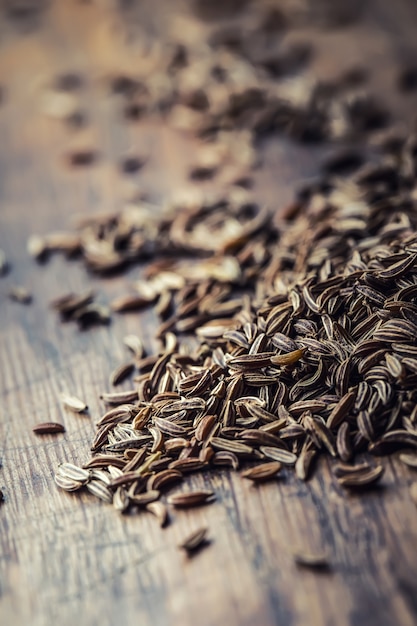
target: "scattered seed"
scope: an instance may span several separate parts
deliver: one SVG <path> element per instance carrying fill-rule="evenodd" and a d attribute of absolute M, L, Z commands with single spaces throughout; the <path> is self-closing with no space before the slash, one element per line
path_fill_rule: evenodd
<path fill-rule="evenodd" d="M 15 285 L 10 288 L 9 293 L 9 298 L 21 304 L 30 304 L 32 301 L 32 294 L 24 287 Z"/>
<path fill-rule="evenodd" d="M 61 396 L 61 400 L 64 406 L 68 409 L 76 413 L 81 413 L 86 411 L 88 407 L 83 401 L 76 397 L 68 394 L 62 393 Z"/>
<path fill-rule="evenodd" d="M 43 423 L 39 423 L 32 427 L 33 432 L 38 435 L 64 433 L 66 428 L 61 424 L 53 422 L 45 422 Z"/>
<path fill-rule="evenodd" d="M 312 553 L 303 551 L 294 553 L 293 557 L 296 564 L 301 567 L 305 568 L 314 569 L 318 569 L 322 570 L 329 569 L 329 563 L 327 555 L 320 553 Z"/>
<path fill-rule="evenodd" d="M 146 509 L 154 515 L 158 520 L 161 527 L 165 527 L 169 522 L 169 516 L 167 508 L 163 503 L 158 501 L 154 501 L 146 505 Z"/>
<path fill-rule="evenodd" d="M 244 471 L 241 474 L 242 477 L 247 478 L 255 482 L 262 482 L 274 478 L 281 469 L 282 466 L 280 462 L 275 461 L 268 463 L 264 463 Z"/>
<path fill-rule="evenodd" d="M 214 500 L 214 492 L 210 490 L 201 490 L 192 492 L 172 495 L 167 498 L 167 502 L 172 505 L 176 507 L 186 508 L 200 505 L 210 503 Z"/>
<path fill-rule="evenodd" d="M 381 465 L 377 467 L 368 469 L 366 468 L 358 472 L 356 471 L 341 477 L 338 480 L 339 484 L 344 487 L 354 488 L 363 487 L 373 484 L 379 481 L 384 473 L 384 469 Z"/>
<path fill-rule="evenodd" d="M 135 363 L 127 363 L 120 366 L 113 371 L 110 376 L 110 385 L 116 386 L 122 382 L 131 375 L 135 368 Z"/>
<path fill-rule="evenodd" d="M 202 527 L 193 532 L 184 539 L 179 545 L 179 547 L 187 551 L 188 553 L 195 552 L 203 547 L 203 545 L 208 545 L 207 534 L 208 530 L 206 527 Z"/>

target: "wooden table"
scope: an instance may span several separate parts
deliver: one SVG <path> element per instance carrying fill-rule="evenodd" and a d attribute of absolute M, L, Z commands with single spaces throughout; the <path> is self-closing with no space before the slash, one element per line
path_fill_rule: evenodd
<path fill-rule="evenodd" d="M 108 3 L 61 0 L 42 7 L 27 18 L 3 16 L 0 28 L 0 80 L 5 90 L 0 111 L 0 243 L 11 262 L 11 273 L 0 280 L 0 452 L 1 456 L 0 485 L 6 498 L 0 509 L 0 622 L 4 624 L 39 626 L 55 624 L 163 626 L 169 624 L 209 626 L 337 625 L 411 626 L 417 619 L 417 511 L 408 494 L 413 473 L 395 460 L 387 459 L 383 487 L 364 496 L 344 494 L 332 479 L 325 459 L 312 480 L 305 485 L 291 476 L 258 489 L 224 470 L 212 478 L 197 476 L 190 481 L 197 486 L 212 484 L 218 499 L 213 506 L 177 513 L 170 527 L 161 531 L 152 515 L 123 516 L 91 497 L 59 491 L 52 480 L 56 466 L 65 460 L 86 462 L 95 421 L 101 410 L 98 395 L 106 386 L 109 372 L 125 358 L 121 338 L 129 332 L 139 333 L 150 346 L 154 321 L 150 313 L 115 316 L 112 325 L 79 332 L 73 324 L 62 325 L 48 306 L 50 298 L 94 284 L 104 301 L 126 290 L 127 277 L 100 279 L 89 277 L 79 262 L 56 257 L 41 267 L 28 258 L 25 245 L 30 232 L 44 233 L 68 227 L 73 214 L 118 209 L 124 200 L 126 178 L 118 172 L 117 164 L 129 151 L 148 155 L 148 165 L 134 179 L 159 202 L 186 181 L 187 167 L 193 160 L 193 141 L 153 120 L 127 125 L 121 118 L 116 101 L 107 95 L 105 77 L 121 68 L 134 69 L 134 56 L 123 34 L 138 8 L 151 18 L 146 27 L 153 28 L 161 12 L 165 25 L 184 9 L 184 2 L 125 3 L 125 15 Z M 341 70 L 359 64 L 372 70 L 372 87 L 391 108 L 399 121 L 415 112 L 416 96 L 400 96 L 394 88 L 399 64 L 415 56 L 417 8 L 411 0 L 368 2 L 358 23 L 341 29 L 299 29 L 295 35 L 313 42 L 316 50 L 311 72 L 323 77 L 337 76 Z M 101 154 L 96 165 L 75 171 L 66 165 L 64 155 L 78 137 L 62 124 L 39 113 L 39 87 L 59 72 L 78 70 L 87 80 L 82 96 L 91 121 L 84 132 Z M 257 197 L 280 210 L 291 199 L 295 183 L 317 173 L 319 160 L 330 147 L 307 148 L 274 138 L 263 147 L 264 165 L 255 173 Z M 176 546 L 188 530 L 208 524 L 212 545 L 190 560 Z M 330 554 L 331 570 L 322 574 L 295 566 L 291 552 L 298 548 L 314 551 L 325 549 Z M 64 389 L 75 391 L 91 406 L 89 416 L 75 416 L 62 409 L 57 394 Z M 67 434 L 39 439 L 30 430 L 35 423 L 47 420 L 63 421 Z M 8 300 L 7 294 L 11 284 L 25 284 L 34 294 L 34 302 L 27 307 Z M 2 3 L 3 12 L 10 11 L 18 2 Z"/>

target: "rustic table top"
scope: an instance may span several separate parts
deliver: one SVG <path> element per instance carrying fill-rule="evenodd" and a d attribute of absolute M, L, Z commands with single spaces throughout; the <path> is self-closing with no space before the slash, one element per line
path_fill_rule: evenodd
<path fill-rule="evenodd" d="M 176 512 L 171 526 L 161 530 L 150 515 L 123 516 L 86 494 L 69 494 L 55 488 L 54 469 L 66 459 L 80 464 L 88 460 L 95 419 L 102 410 L 98 398 L 111 372 L 125 357 L 121 340 L 127 333 L 138 333 L 149 346 L 155 321 L 150 313 L 114 316 L 112 324 L 81 332 L 72 324 L 63 325 L 47 303 L 67 291 L 80 291 L 92 283 L 105 301 L 125 291 L 127 276 L 102 279 L 89 276 L 79 262 L 54 257 L 46 265 L 36 265 L 26 252 L 28 234 L 65 229 L 74 214 L 118 209 L 124 202 L 128 181 L 117 166 L 127 154 L 147 155 L 147 165 L 132 179 L 159 202 L 187 182 L 187 169 L 193 161 L 193 139 L 155 120 L 127 124 L 121 117 L 117 100 L 108 96 L 106 77 L 122 68 L 133 70 L 136 51 L 125 33 L 138 27 L 151 32 L 157 21 L 187 20 L 186 2 L 132 3 L 84 2 L 65 0 L 48 3 L 3 3 L 0 30 L 0 82 L 3 88 L 0 112 L 0 245 L 10 261 L 10 274 L 0 279 L 0 486 L 6 499 L 0 508 L 0 619 L 3 624 L 65 624 L 215 625 L 338 624 L 413 625 L 417 619 L 417 511 L 408 494 L 413 472 L 392 458 L 383 461 L 386 470 L 382 486 L 364 495 L 346 495 L 331 477 L 326 459 L 310 482 L 302 483 L 292 476 L 258 488 L 223 470 L 213 478 L 192 477 L 192 485 L 213 485 L 218 499 L 211 507 Z M 399 94 L 395 87 L 399 67 L 417 52 L 415 4 L 401 0 L 393 3 L 374 0 L 361 13 L 359 20 L 339 28 L 299 28 L 294 37 L 312 42 L 316 50 L 311 71 L 326 79 L 358 64 L 370 70 L 373 87 L 399 121 L 413 114 L 417 96 Z M 332 150 L 327 146 L 309 148 L 276 138 L 263 146 L 263 164 L 255 173 L 255 196 L 279 210 L 286 206 L 298 181 L 317 173 L 319 160 Z M 89 126 L 77 132 L 39 112 L 39 88 L 52 77 L 70 70 L 84 76 L 83 105 L 89 117 Z M 208 525 L 212 545 L 190 560 L 176 547 L 185 534 L 201 525 Z M 99 151 L 99 159 L 89 168 L 69 169 L 64 155 L 80 142 L 89 142 Z M 320 573 L 297 567 L 291 554 L 297 549 L 328 552 L 331 568 Z M 89 403 L 90 414 L 79 417 L 64 410 L 57 397 L 62 388 L 75 391 Z M 66 434 L 37 439 L 30 427 L 46 420 L 64 422 Z M 35 297 L 29 307 L 11 301 L 7 295 L 11 284 L 26 285 Z M 139 22 L 137 4 L 149 21 Z"/>

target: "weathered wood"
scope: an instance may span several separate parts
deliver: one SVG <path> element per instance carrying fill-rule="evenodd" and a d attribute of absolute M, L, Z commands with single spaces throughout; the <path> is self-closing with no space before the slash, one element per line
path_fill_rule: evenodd
<path fill-rule="evenodd" d="M 173 524 L 162 530 L 151 513 L 124 517 L 89 496 L 59 492 L 53 481 L 54 470 L 61 461 L 86 462 L 95 422 L 102 408 L 97 400 L 111 372 L 126 356 L 121 339 L 128 333 L 139 333 L 149 345 L 154 321 L 149 313 L 114 316 L 112 325 L 82 333 L 72 324 L 61 324 L 47 302 L 69 290 L 79 291 L 92 284 L 108 300 L 123 293 L 126 278 L 90 278 L 78 262 L 54 258 L 46 265 L 36 265 L 25 252 L 28 235 L 67 227 L 74 213 L 112 210 L 123 204 L 123 178 L 115 166 L 128 151 L 149 154 L 149 163 L 134 179 L 159 200 L 185 182 L 187 167 L 193 160 L 193 141 L 155 121 L 127 125 L 121 120 L 116 102 L 107 96 L 103 78 L 110 72 L 134 65 L 134 56 L 123 39 L 124 17 L 109 6 L 61 1 L 46 7 L 27 34 L 19 33 L 17 23 L 2 19 L 0 53 L 0 81 L 5 90 L 0 111 L 0 243 L 12 265 L 10 275 L 0 279 L 0 486 L 6 497 L 0 508 L 0 621 L 4 624 L 40 626 L 54 624 L 163 626 L 167 624 L 290 626 L 298 624 L 331 625 L 413 625 L 417 618 L 417 512 L 407 493 L 414 472 L 393 459 L 384 461 L 386 472 L 381 486 L 364 496 L 345 494 L 330 475 L 325 459 L 311 482 L 302 484 L 284 470 L 272 484 L 257 486 L 221 470 L 210 482 L 204 475 L 189 478 L 190 486 L 216 489 L 217 503 L 190 511 L 173 511 Z M 364 64 L 372 70 L 374 87 L 400 118 L 415 108 L 415 97 L 400 98 L 394 88 L 398 64 L 416 52 L 415 31 L 416 9 L 411 1 L 390 2 L 371 2 L 360 24 L 343 30 L 299 33 L 316 44 L 315 73 L 328 78 L 353 65 Z M 38 114 L 39 82 L 65 70 L 79 70 L 88 82 L 82 97 L 89 115 L 93 146 L 101 152 L 98 164 L 77 172 L 68 168 L 63 157 L 77 137 L 60 123 Z M 309 149 L 276 139 L 264 147 L 264 165 L 255 173 L 258 198 L 282 209 L 291 198 L 294 182 L 316 173 L 318 157 L 329 152 L 329 148 Z M 212 545 L 190 560 L 177 547 L 187 533 L 207 525 Z M 297 567 L 291 553 L 300 550 L 329 553 L 330 571 L 320 573 Z M 63 391 L 76 394 L 87 402 L 90 413 L 78 415 L 64 409 L 58 395 Z M 67 433 L 38 439 L 30 428 L 43 420 L 63 422 Z M 13 283 L 25 285 L 35 294 L 33 304 L 24 307 L 6 297 Z M 168 21 L 182 3 L 158 3 Z M 141 7 L 154 25 L 152 2 Z"/>

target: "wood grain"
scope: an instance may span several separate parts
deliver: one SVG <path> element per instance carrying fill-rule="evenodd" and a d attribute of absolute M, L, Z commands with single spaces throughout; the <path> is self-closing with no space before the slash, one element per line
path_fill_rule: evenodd
<path fill-rule="evenodd" d="M 193 141 L 154 120 L 127 125 L 121 118 L 117 103 L 106 95 L 104 78 L 113 71 L 134 67 L 134 56 L 122 36 L 127 22 L 133 28 L 141 14 L 149 31 L 155 30 L 159 10 L 163 29 L 184 10 L 185 3 L 132 3 L 127 17 L 109 3 L 82 3 L 64 0 L 48 4 L 25 24 L 4 15 L 1 21 L 0 80 L 5 92 L 0 111 L 0 244 L 11 261 L 11 273 L 0 281 L 0 486 L 6 498 L 0 509 L 0 621 L 5 624 L 104 626 L 116 624 L 154 626 L 172 624 L 214 626 L 336 625 L 412 626 L 417 621 L 417 512 L 407 493 L 414 474 L 394 459 L 383 461 L 386 469 L 382 487 L 362 496 L 344 494 L 331 477 L 326 459 L 308 485 L 283 472 L 275 483 L 257 487 L 227 472 L 190 478 L 190 485 L 216 489 L 217 503 L 191 511 L 174 511 L 172 525 L 161 531 L 152 515 L 123 516 L 86 495 L 68 494 L 55 489 L 52 473 L 60 461 L 86 462 L 96 419 L 102 409 L 98 400 L 110 373 L 125 357 L 121 339 L 128 331 L 140 334 L 151 348 L 154 321 L 151 314 L 116 316 L 111 325 L 82 333 L 70 324 L 62 325 L 47 305 L 53 297 L 94 284 L 104 301 L 123 292 L 127 278 L 98 279 L 89 277 L 79 263 L 54 258 L 46 265 L 35 265 L 26 254 L 27 235 L 68 227 L 73 214 L 115 209 L 124 203 L 124 181 L 116 165 L 129 152 L 147 153 L 149 163 L 134 179 L 159 202 L 186 182 L 187 166 L 193 161 Z M 416 96 L 400 97 L 393 88 L 399 64 L 416 53 L 415 25 L 416 11 L 413 1 L 373 1 L 359 23 L 338 31 L 300 29 L 296 34 L 313 42 L 317 50 L 312 71 L 322 77 L 336 76 L 343 69 L 359 63 L 371 69 L 373 86 L 400 121 L 414 112 Z M 100 152 L 98 164 L 77 173 L 66 166 L 63 156 L 78 138 L 60 123 L 45 118 L 38 111 L 39 83 L 67 69 L 79 71 L 86 79 L 83 101 L 90 120 L 91 141 Z M 263 147 L 263 166 L 255 173 L 257 198 L 281 210 L 292 197 L 294 184 L 317 172 L 319 158 L 330 151 L 328 147 L 309 149 L 274 138 Z M 330 553 L 331 571 L 318 573 L 296 567 L 291 552 L 299 548 Z M 176 547 L 191 530 L 207 524 L 212 545 L 190 560 Z M 89 404 L 89 415 L 76 415 L 62 408 L 58 395 L 62 390 L 77 394 Z M 10 301 L 6 295 L 11 284 L 23 284 L 35 294 L 33 304 L 25 307 Z M 30 428 L 41 421 L 63 421 L 66 434 L 36 438 Z"/>

